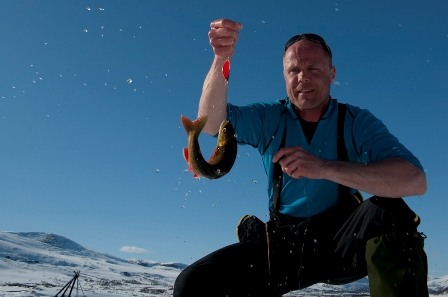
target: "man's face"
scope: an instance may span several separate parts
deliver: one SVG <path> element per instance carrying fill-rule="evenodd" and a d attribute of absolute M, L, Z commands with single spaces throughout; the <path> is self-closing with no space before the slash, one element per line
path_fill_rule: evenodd
<path fill-rule="evenodd" d="M 283 59 L 284 75 L 287 93 L 291 101 L 302 116 L 304 112 L 315 115 L 314 118 L 318 115 L 316 122 L 324 112 L 328 104 L 330 86 L 335 77 L 336 71 L 335 67 L 331 66 L 330 59 L 321 44 L 303 39 L 291 45 L 286 51 Z"/>

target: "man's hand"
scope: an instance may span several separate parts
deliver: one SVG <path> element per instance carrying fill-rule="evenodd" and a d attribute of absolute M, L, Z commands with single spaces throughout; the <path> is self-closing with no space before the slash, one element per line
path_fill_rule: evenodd
<path fill-rule="evenodd" d="M 242 29 L 242 24 L 228 19 L 221 19 L 213 21 L 210 25 L 211 29 L 208 34 L 210 41 L 210 45 L 211 45 L 216 56 L 224 60 L 228 59 L 233 56 L 234 52 L 234 46 L 238 40 L 239 30 Z"/>
<path fill-rule="evenodd" d="M 311 154 L 300 146 L 294 146 L 296 147 L 280 148 L 279 150 L 273 157 L 273 163 L 279 162 L 283 172 L 294 178 L 298 179 L 304 177 L 311 179 L 322 179 L 324 175 L 326 160 L 321 159 Z"/>

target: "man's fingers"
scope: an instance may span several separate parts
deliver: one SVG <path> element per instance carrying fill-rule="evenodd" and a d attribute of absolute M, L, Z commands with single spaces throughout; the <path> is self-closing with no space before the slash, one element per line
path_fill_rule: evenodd
<path fill-rule="evenodd" d="M 211 22 L 211 29 L 208 34 L 211 45 L 215 54 L 223 59 L 229 59 L 234 53 L 234 47 L 237 41 L 239 36 L 238 31 L 243 27 L 240 23 L 227 19 L 222 19 Z"/>
<path fill-rule="evenodd" d="M 292 154 L 298 148 L 294 147 L 282 147 L 284 148 L 280 148 L 276 154 L 274 154 L 272 162 L 275 163 L 279 161 L 288 155 Z"/>
<path fill-rule="evenodd" d="M 212 22 L 211 22 L 210 26 L 212 29 L 223 28 L 228 28 L 235 31 L 241 30 L 243 27 L 243 25 L 241 23 L 227 19 L 219 19 Z"/>
<path fill-rule="evenodd" d="M 238 31 L 233 30 L 228 28 L 212 28 L 209 32 L 209 38 L 220 38 L 224 37 L 237 38 L 238 36 Z"/>

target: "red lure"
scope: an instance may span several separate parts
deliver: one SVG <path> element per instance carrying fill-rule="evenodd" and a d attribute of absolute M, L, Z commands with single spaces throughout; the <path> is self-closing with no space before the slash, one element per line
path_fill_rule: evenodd
<path fill-rule="evenodd" d="M 224 63 L 223 67 L 222 68 L 222 72 L 224 77 L 226 81 L 226 83 L 228 83 L 230 70 L 230 64 L 229 60 L 226 60 Z"/>

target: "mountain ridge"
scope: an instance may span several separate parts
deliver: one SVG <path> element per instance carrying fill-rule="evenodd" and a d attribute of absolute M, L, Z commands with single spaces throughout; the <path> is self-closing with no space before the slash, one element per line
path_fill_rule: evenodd
<path fill-rule="evenodd" d="M 51 233 L 37 232 L 10 232 L 0 231 L 0 296 L 54 296 L 73 276 L 75 271 L 80 271 L 80 280 L 83 290 L 93 297 L 116 296 L 172 296 L 173 285 L 177 276 L 187 265 L 182 263 L 149 261 L 136 259 L 123 259 L 104 253 L 89 249 L 65 237 Z M 334 286 L 326 284 L 317 284 L 304 290 L 289 293 L 283 296 L 369 296 L 369 287 L 367 277 L 356 282 L 341 286 Z M 431 294 L 448 294 L 448 275 L 443 277 L 429 277 L 428 284 Z"/>

